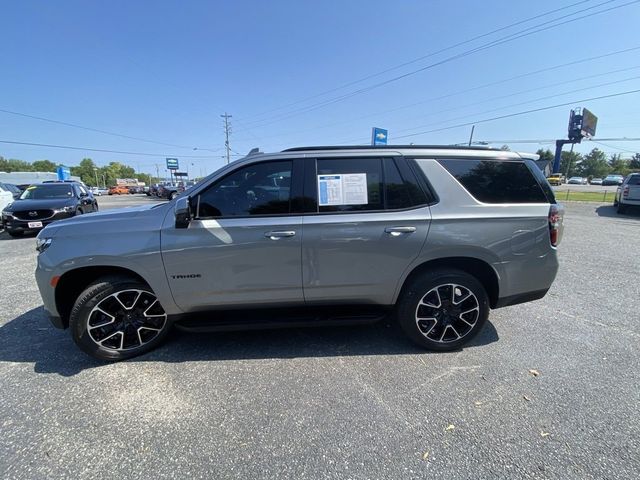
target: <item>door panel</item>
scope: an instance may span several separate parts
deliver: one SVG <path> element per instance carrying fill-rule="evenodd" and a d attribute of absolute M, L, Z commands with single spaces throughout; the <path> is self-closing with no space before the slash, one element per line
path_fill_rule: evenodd
<path fill-rule="evenodd" d="M 168 279 L 176 304 L 185 311 L 201 310 L 218 306 L 244 306 L 277 303 L 303 303 L 303 296 L 301 282 L 301 260 L 302 216 L 268 217 L 207 220 L 193 220 L 187 229 L 176 229 L 173 224 L 173 215 L 168 215 L 162 231 L 162 255 Z"/>
<path fill-rule="evenodd" d="M 304 218 L 304 237 L 302 254 L 304 295 L 307 302 L 341 301 L 345 302 L 391 304 L 398 282 L 406 268 L 418 255 L 426 239 L 430 221 L 430 207 L 424 207 L 413 210 L 397 212 L 342 214 L 308 216 Z"/>

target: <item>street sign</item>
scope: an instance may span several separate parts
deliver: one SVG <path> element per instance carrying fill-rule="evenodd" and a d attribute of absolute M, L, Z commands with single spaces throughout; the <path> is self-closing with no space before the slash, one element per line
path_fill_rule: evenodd
<path fill-rule="evenodd" d="M 179 168 L 179 163 L 177 158 L 166 158 L 166 166 L 168 170 L 178 170 Z"/>
<path fill-rule="evenodd" d="M 373 127 L 372 132 L 371 145 L 387 145 L 388 134 L 388 130 L 377 127 Z"/>
<path fill-rule="evenodd" d="M 69 180 L 71 175 L 70 170 L 70 168 L 65 166 L 58 166 L 56 171 L 57 175 L 59 181 L 62 181 Z"/>
<path fill-rule="evenodd" d="M 595 136 L 596 129 L 597 123 L 597 117 L 591 112 L 585 108 L 583 108 L 582 113 L 582 121 L 581 132 L 583 136 L 589 138 Z"/>
<path fill-rule="evenodd" d="M 175 177 L 186 177 L 188 176 L 187 172 L 181 172 L 175 171 L 174 174 Z"/>

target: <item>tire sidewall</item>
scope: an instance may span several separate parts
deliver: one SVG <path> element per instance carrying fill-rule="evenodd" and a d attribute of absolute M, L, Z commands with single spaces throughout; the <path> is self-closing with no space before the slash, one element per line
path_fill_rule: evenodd
<path fill-rule="evenodd" d="M 94 307 L 100 303 L 103 299 L 116 292 L 131 289 L 143 290 L 155 295 L 153 291 L 145 284 L 134 280 L 127 280 L 123 279 L 112 281 L 99 281 L 92 284 L 84 291 L 80 295 L 76 301 L 70 315 L 69 326 L 74 342 L 86 353 L 95 358 L 102 360 L 113 361 L 122 360 L 140 355 L 154 348 L 163 341 L 170 329 L 170 324 L 168 318 L 163 329 L 153 340 L 138 348 L 125 351 L 116 351 L 102 347 L 92 340 L 87 328 L 89 316 Z"/>
<path fill-rule="evenodd" d="M 439 351 L 447 351 L 456 350 L 473 339 L 482 329 L 487 320 L 490 308 L 489 301 L 485 288 L 479 280 L 463 271 L 451 270 L 435 270 L 421 275 L 413 280 L 402 294 L 397 306 L 396 312 L 397 320 L 405 334 L 415 343 L 430 350 Z M 470 290 L 477 298 L 480 310 L 477 322 L 471 331 L 461 339 L 446 343 L 441 343 L 428 339 L 421 333 L 416 324 L 415 317 L 417 307 L 422 298 L 434 287 L 450 283 L 460 285 Z"/>

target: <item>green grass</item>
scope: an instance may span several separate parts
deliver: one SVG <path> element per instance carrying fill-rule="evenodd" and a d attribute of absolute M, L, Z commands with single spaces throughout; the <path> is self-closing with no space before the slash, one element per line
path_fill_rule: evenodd
<path fill-rule="evenodd" d="M 581 201 L 605 203 L 613 203 L 615 196 L 615 190 L 604 192 L 589 192 L 566 190 L 563 191 L 561 188 L 555 188 L 554 192 L 557 200 L 561 202 L 564 201 Z"/>

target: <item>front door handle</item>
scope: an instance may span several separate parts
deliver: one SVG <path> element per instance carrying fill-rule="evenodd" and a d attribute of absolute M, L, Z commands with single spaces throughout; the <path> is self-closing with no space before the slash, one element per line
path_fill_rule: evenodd
<path fill-rule="evenodd" d="M 297 233 L 294 231 L 271 231 L 265 233 L 265 237 L 266 237 L 272 240 L 277 240 L 281 238 L 293 237 Z"/>
<path fill-rule="evenodd" d="M 398 227 L 389 227 L 385 228 L 385 233 L 388 233 L 393 236 L 399 236 L 403 234 L 405 234 L 412 233 L 416 231 L 416 227 L 410 226 L 400 226 Z"/>

